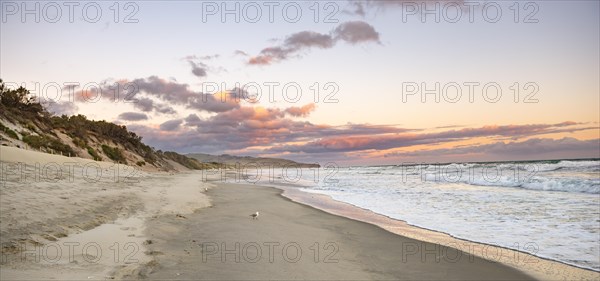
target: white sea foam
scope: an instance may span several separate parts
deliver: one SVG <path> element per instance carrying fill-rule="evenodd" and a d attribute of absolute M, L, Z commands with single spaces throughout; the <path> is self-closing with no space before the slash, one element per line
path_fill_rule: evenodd
<path fill-rule="evenodd" d="M 600 161 L 568 161 L 513 163 L 472 163 L 462 164 L 362 167 L 341 168 L 327 183 L 322 180 L 315 183 L 310 173 L 305 173 L 302 180 L 295 183 L 304 185 L 303 191 L 325 194 L 336 200 L 342 201 L 422 227 L 447 233 L 456 237 L 515 249 L 586 268 L 600 270 Z M 458 169 L 463 171 L 459 176 Z"/>

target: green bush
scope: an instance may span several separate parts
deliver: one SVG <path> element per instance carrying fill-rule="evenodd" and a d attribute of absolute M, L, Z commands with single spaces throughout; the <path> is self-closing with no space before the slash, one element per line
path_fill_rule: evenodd
<path fill-rule="evenodd" d="M 26 127 L 28 129 L 33 132 L 37 132 L 36 128 L 32 123 L 28 123 Z"/>
<path fill-rule="evenodd" d="M 23 141 L 31 147 L 39 149 L 40 148 L 47 148 L 51 149 L 56 153 L 61 153 L 66 156 L 70 155 L 71 157 L 76 155 L 72 148 L 68 145 L 61 143 L 59 140 L 43 136 L 28 135 L 23 137 Z"/>
<path fill-rule="evenodd" d="M 102 149 L 104 153 L 105 154 L 112 160 L 118 162 L 118 163 L 127 164 L 127 162 L 120 149 L 115 147 L 116 148 L 113 148 L 107 145 L 101 145 Z"/>
<path fill-rule="evenodd" d="M 96 153 L 96 152 L 92 147 L 88 146 L 86 146 L 88 154 L 90 154 L 96 162 L 97 161 L 101 161 L 102 159 L 102 157 Z"/>
<path fill-rule="evenodd" d="M 73 143 L 77 146 L 82 148 L 86 148 L 87 144 L 86 141 L 79 138 L 73 138 Z"/>
<path fill-rule="evenodd" d="M 0 123 L 0 130 L 4 132 L 10 137 L 14 139 L 19 139 L 17 133 L 9 128 Z"/>
<path fill-rule="evenodd" d="M 45 143 L 42 138 L 38 136 L 29 135 L 23 137 L 23 141 L 31 147 L 34 148 L 38 148 L 45 147 Z"/>

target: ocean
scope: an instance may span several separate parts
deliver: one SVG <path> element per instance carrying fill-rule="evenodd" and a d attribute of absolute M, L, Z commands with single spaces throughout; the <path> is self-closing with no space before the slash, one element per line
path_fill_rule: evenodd
<path fill-rule="evenodd" d="M 260 180 L 262 184 L 296 186 L 305 192 L 324 194 L 336 200 L 348 203 L 420 227 L 449 234 L 458 238 L 509 248 L 584 268 L 600 271 L 600 159 L 588 160 L 570 160 L 482 163 L 414 164 L 379 166 L 349 167 L 327 167 L 319 169 L 301 169 L 288 168 L 273 172 L 274 178 Z"/>

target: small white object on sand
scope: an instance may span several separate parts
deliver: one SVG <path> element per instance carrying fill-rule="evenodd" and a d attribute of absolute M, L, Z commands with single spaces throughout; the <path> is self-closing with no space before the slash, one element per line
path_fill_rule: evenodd
<path fill-rule="evenodd" d="M 254 219 L 258 219 L 259 214 L 258 210 L 256 213 L 249 215 Z"/>

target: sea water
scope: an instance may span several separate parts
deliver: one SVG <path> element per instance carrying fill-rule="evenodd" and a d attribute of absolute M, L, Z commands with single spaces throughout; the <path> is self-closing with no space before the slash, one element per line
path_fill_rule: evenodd
<path fill-rule="evenodd" d="M 600 271 L 600 160 L 563 160 L 524 162 L 426 164 L 408 164 L 387 166 L 341 167 L 331 166 L 319 169 L 302 169 L 302 177 L 297 176 L 298 171 L 288 169 L 279 173 L 271 183 L 294 184 L 300 186 L 302 191 L 327 195 L 336 200 L 344 202 L 421 227 L 446 233 L 458 238 L 505 247 L 589 269 Z"/>

